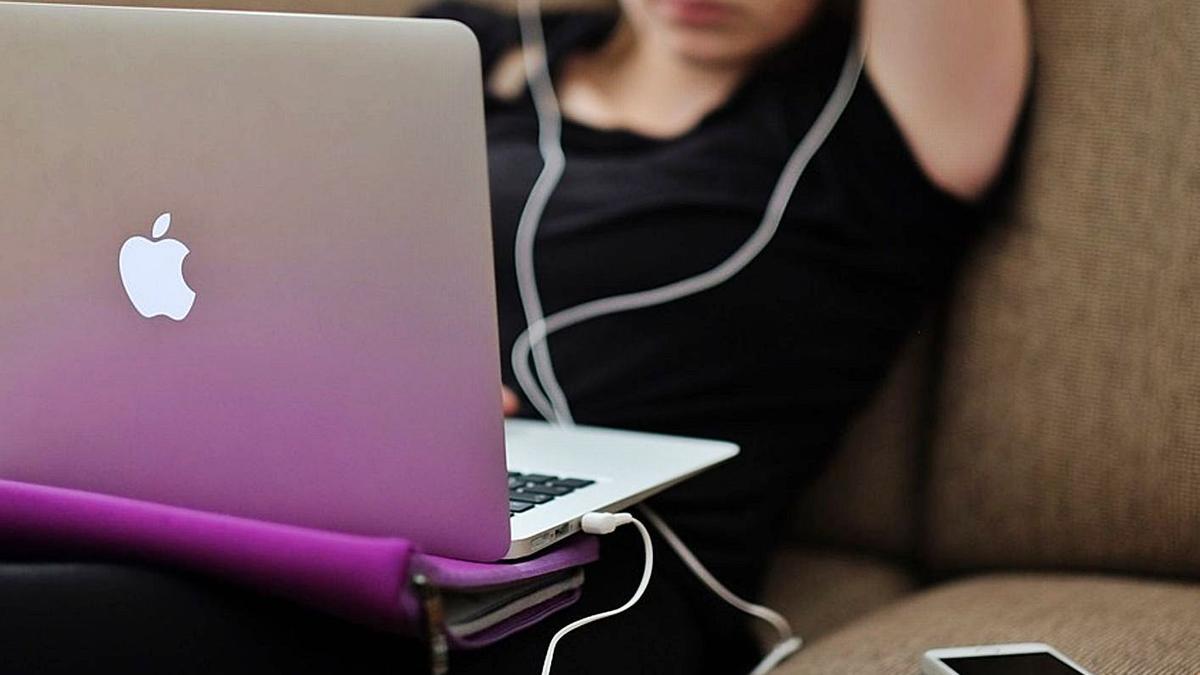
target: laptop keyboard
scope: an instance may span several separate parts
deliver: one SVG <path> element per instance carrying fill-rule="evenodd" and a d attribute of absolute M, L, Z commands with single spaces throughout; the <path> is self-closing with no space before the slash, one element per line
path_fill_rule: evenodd
<path fill-rule="evenodd" d="M 540 474 L 514 472 L 510 471 L 508 475 L 509 501 L 510 516 L 525 512 L 537 506 L 551 501 L 556 497 L 568 494 L 582 488 L 592 485 L 595 481 L 577 478 L 569 478 Z"/>

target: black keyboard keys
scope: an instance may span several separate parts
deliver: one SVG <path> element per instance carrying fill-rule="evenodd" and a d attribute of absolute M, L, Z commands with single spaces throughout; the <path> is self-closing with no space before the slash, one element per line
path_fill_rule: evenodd
<path fill-rule="evenodd" d="M 560 496 L 572 492 L 572 488 L 548 485 L 528 485 L 520 490 L 525 493 L 531 493 L 550 496 L 551 497 Z"/>
<path fill-rule="evenodd" d="M 557 497 L 568 494 L 578 489 L 594 484 L 592 480 L 573 478 L 565 478 L 544 474 L 524 474 L 520 472 L 508 471 L 508 482 L 510 505 L 510 515 L 525 512 L 537 505 L 546 503 Z"/>
<path fill-rule="evenodd" d="M 510 490 L 509 495 L 510 501 L 518 501 L 533 504 L 541 504 L 551 500 L 554 496 L 526 492 L 517 490 Z"/>
<path fill-rule="evenodd" d="M 550 481 L 546 485 L 557 487 L 564 487 L 572 489 L 572 490 L 592 485 L 595 481 L 581 479 L 569 478 L 562 478 Z"/>

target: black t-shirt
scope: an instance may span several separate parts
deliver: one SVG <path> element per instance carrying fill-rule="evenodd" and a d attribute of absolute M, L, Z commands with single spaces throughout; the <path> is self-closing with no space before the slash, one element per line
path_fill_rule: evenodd
<path fill-rule="evenodd" d="M 555 370 L 579 423 L 733 440 L 743 447 L 739 457 L 665 493 L 653 502 L 699 555 L 735 586 L 748 591 L 758 583 L 770 544 L 797 490 L 833 453 L 849 418 L 875 390 L 895 353 L 928 302 L 943 287 L 956 260 L 979 229 L 981 210 L 954 199 L 927 180 L 865 74 L 842 117 L 801 178 L 777 235 L 753 262 L 724 285 L 666 305 L 601 317 L 560 331 L 548 338 Z M 598 298 L 655 287 L 712 269 L 754 232 L 784 163 L 829 97 L 845 59 L 851 32 L 848 21 L 828 12 L 759 67 L 728 101 L 687 133 L 667 141 L 564 121 L 565 175 L 549 203 L 536 238 L 536 273 L 546 314 Z M 503 375 L 515 390 L 508 352 L 525 326 L 514 270 L 514 239 L 518 218 L 541 166 L 533 104 L 527 93 L 511 101 L 488 95 L 486 105 Z M 554 73 L 569 53 L 598 47 L 616 23 L 613 15 L 572 13 L 546 15 L 547 52 Z M 429 14 L 463 21 L 481 42 L 484 73 L 520 39 L 513 17 L 458 3 L 440 5 Z"/>

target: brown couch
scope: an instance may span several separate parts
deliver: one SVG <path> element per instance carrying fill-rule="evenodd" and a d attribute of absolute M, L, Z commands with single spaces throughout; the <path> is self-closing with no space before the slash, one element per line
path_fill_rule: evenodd
<path fill-rule="evenodd" d="M 947 308 L 916 335 L 880 396 L 853 428 L 837 461 L 800 500 L 793 543 L 779 555 L 770 583 L 769 602 L 786 610 L 810 645 L 781 670 L 786 673 L 915 673 L 921 651 L 938 646 L 1013 641 L 1049 641 L 1097 673 L 1200 674 L 1200 3 L 1193 0 L 1037 0 L 1032 3 L 1038 59 L 1034 117 L 1013 212 L 978 249 Z M 148 4 L 400 14 L 420 3 L 411 0 L 154 0 Z"/>
<path fill-rule="evenodd" d="M 922 650 L 939 646 L 1015 641 L 1049 641 L 1096 673 L 1200 674 L 1200 216 L 1200 3 L 1189 1 L 1043 0 L 1032 3 L 1038 59 L 1034 117 L 1013 213 L 976 252 L 945 312 L 914 340 L 884 391 L 853 429 L 835 465 L 800 501 L 795 545 L 779 558 L 769 592 L 810 638 L 810 646 L 781 670 L 786 673 L 914 673 Z"/>

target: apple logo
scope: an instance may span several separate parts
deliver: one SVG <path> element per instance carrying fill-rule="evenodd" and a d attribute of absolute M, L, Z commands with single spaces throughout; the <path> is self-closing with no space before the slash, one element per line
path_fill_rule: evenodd
<path fill-rule="evenodd" d="M 182 268 L 184 259 L 189 253 L 189 249 L 180 241 L 173 239 L 160 240 L 170 227 L 171 213 L 164 213 L 155 220 L 152 230 L 153 241 L 140 236 L 131 237 L 122 245 L 119 256 L 119 271 L 124 288 L 135 309 L 144 317 L 149 318 L 164 315 L 176 321 L 182 321 L 191 311 L 196 295 L 184 280 Z"/>

